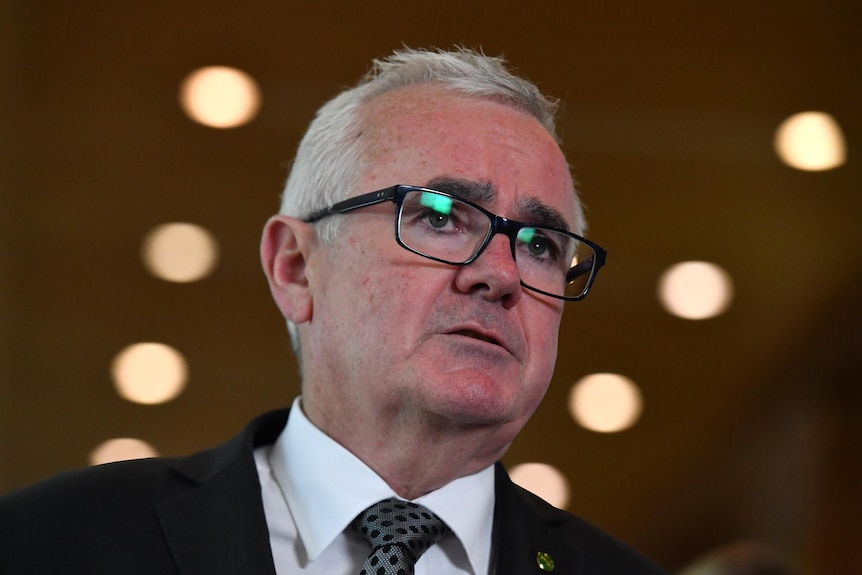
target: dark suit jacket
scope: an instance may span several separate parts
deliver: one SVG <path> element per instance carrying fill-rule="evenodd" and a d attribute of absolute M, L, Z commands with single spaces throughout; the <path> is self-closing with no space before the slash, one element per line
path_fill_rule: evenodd
<path fill-rule="evenodd" d="M 140 460 L 106 465 L 67 473 L 0 498 L 0 572 L 4 575 L 88 574 L 275 575 L 253 452 L 254 447 L 274 442 L 286 423 L 287 410 L 262 415 L 237 436 L 221 446 L 185 458 Z M 541 573 L 535 556 L 542 551 L 554 558 L 555 574 L 601 575 L 658 574 L 662 571 L 621 544 L 577 518 L 555 508 L 513 484 L 501 466 L 497 464 L 494 544 L 497 575 Z"/>

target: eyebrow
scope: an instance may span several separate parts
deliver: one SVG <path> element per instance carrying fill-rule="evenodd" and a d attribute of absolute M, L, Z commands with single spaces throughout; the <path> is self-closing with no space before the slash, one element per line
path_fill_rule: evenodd
<path fill-rule="evenodd" d="M 561 212 L 535 197 L 528 197 L 518 203 L 519 213 L 524 213 L 530 218 L 528 222 L 567 231 L 569 231 L 569 226 L 567 221 Z"/>
<path fill-rule="evenodd" d="M 488 181 L 477 181 L 445 177 L 429 180 L 427 187 L 457 196 L 476 203 L 492 203 L 496 198 L 497 192 L 493 184 Z M 518 202 L 518 212 L 528 219 L 524 222 L 569 231 L 569 225 L 562 213 L 536 197 L 528 197 Z"/>
<path fill-rule="evenodd" d="M 428 183 L 427 187 L 436 190 L 451 194 L 476 203 L 483 202 L 489 203 L 493 202 L 496 198 L 497 193 L 492 183 L 488 181 L 477 181 L 454 178 L 442 177 L 433 179 Z"/>

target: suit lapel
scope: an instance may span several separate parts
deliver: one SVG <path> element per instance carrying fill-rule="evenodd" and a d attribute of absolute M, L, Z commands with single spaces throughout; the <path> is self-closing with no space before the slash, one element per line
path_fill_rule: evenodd
<path fill-rule="evenodd" d="M 181 575 L 200 575 L 216 573 L 228 575 L 275 575 L 267 527 L 261 498 L 260 485 L 253 456 L 253 447 L 273 442 L 284 426 L 287 411 L 264 415 L 253 422 L 238 437 L 214 449 L 180 460 L 173 468 L 180 486 L 173 489 L 177 494 L 163 501 L 157 508 L 157 514 L 174 560 Z"/>
<path fill-rule="evenodd" d="M 265 414 L 254 421 L 238 436 L 221 446 L 178 461 L 172 469 L 177 479 L 167 488 L 172 494 L 158 505 L 156 511 L 174 560 L 181 575 L 207 575 L 214 573 L 229 575 L 275 575 L 253 450 L 257 446 L 273 443 L 286 424 L 287 410 Z M 545 553 L 555 561 L 553 575 L 572 575 L 576 573 L 576 556 L 553 528 L 566 520 L 545 505 L 536 504 L 536 498 L 512 483 L 503 467 L 498 463 L 495 470 L 494 555 L 491 572 L 497 575 L 540 575 L 544 572 L 537 561 L 537 554 Z"/>
<path fill-rule="evenodd" d="M 564 522 L 562 517 L 551 512 L 544 506 L 534 504 L 535 497 L 512 483 L 502 465 L 498 463 L 496 467 L 496 499 L 493 536 L 495 555 L 491 572 L 497 575 L 540 575 L 547 572 L 540 567 L 539 554 L 546 554 L 554 563 L 552 570 L 554 575 L 568 575 L 577 573 L 576 558 L 571 549 L 571 542 L 567 543 L 561 540 L 554 526 Z"/>

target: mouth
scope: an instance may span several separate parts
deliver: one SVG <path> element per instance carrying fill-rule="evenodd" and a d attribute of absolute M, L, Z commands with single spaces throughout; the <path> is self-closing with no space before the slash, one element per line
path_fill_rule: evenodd
<path fill-rule="evenodd" d="M 454 332 L 454 334 L 463 336 L 467 337 L 502 347 L 502 343 L 493 337 L 473 330 L 465 329 L 463 330 L 459 330 Z"/>

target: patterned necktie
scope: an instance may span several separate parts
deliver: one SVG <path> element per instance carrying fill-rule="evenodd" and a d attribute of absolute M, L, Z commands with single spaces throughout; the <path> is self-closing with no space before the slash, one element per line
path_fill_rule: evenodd
<path fill-rule="evenodd" d="M 350 525 L 367 539 L 373 550 L 363 565 L 360 575 L 413 575 L 415 563 L 425 551 L 451 530 L 443 521 L 426 508 L 417 504 L 393 498 L 376 503 L 358 515 Z"/>

